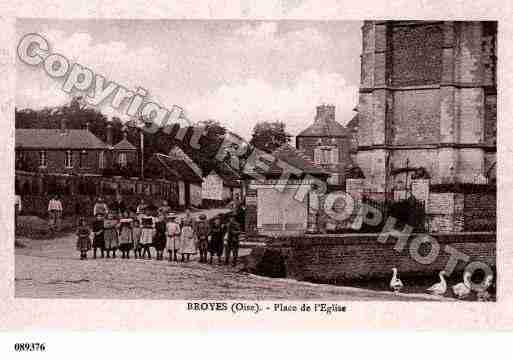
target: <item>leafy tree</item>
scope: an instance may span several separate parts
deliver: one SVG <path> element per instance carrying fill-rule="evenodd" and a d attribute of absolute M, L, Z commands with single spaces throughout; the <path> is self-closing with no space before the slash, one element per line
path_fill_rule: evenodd
<path fill-rule="evenodd" d="M 264 121 L 256 124 L 254 128 L 250 144 L 259 149 L 266 152 L 271 153 L 282 145 L 291 141 L 291 135 L 286 132 L 285 127 L 285 123 L 280 121 L 270 122 Z"/>

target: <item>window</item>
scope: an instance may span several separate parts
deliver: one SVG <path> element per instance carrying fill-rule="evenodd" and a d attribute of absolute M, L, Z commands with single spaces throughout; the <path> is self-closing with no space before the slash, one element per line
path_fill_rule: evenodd
<path fill-rule="evenodd" d="M 72 152 L 73 151 L 70 150 L 66 151 L 65 162 L 65 167 L 67 168 L 71 168 L 73 167 L 72 160 Z"/>
<path fill-rule="evenodd" d="M 336 147 L 326 146 L 322 146 L 315 148 L 314 155 L 314 162 L 318 164 L 325 165 L 329 165 L 338 163 L 338 154 L 337 149 Z"/>
<path fill-rule="evenodd" d="M 39 166 L 42 167 L 46 167 L 47 165 L 47 160 L 46 151 L 39 151 Z"/>
<path fill-rule="evenodd" d="M 104 169 L 105 167 L 105 155 L 104 151 L 101 151 L 99 154 L 99 167 L 100 169 Z"/>
<path fill-rule="evenodd" d="M 20 151 L 17 151 L 15 152 L 16 156 L 16 162 L 23 162 L 24 160 L 24 152 Z"/>
<path fill-rule="evenodd" d="M 79 167 L 82 168 L 86 167 L 87 165 L 87 152 L 86 150 L 82 150 L 80 153 L 79 158 Z"/>
<path fill-rule="evenodd" d="M 123 167 L 127 165 L 127 162 L 126 153 L 120 153 L 118 158 L 118 162 L 122 167 L 123 165 Z"/>

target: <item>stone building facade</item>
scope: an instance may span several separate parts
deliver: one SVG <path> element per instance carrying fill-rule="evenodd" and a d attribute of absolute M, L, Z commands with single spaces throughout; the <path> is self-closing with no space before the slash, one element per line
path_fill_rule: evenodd
<path fill-rule="evenodd" d="M 315 164 L 325 169 L 331 174 L 328 179 L 328 183 L 334 185 L 345 185 L 345 172 L 350 163 L 350 140 L 349 135 L 344 126 L 335 120 L 335 105 L 324 104 L 316 107 L 316 115 L 313 124 L 296 136 L 296 148 L 313 160 Z"/>
<path fill-rule="evenodd" d="M 358 109 L 358 128 L 356 162 L 363 172 L 368 190 L 372 192 L 389 192 L 410 186 L 412 178 L 420 172 L 434 184 L 490 183 L 496 160 L 496 54 L 497 22 L 413 21 L 365 21 L 362 28 L 363 42 L 361 61 L 361 79 Z"/>

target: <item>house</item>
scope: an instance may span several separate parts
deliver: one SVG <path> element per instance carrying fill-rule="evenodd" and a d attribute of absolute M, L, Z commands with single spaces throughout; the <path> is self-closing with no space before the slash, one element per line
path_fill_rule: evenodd
<path fill-rule="evenodd" d="M 168 166 L 178 172 L 181 178 L 179 182 L 179 202 L 180 206 L 190 207 L 188 206 L 200 207 L 202 203 L 202 187 L 203 179 L 201 170 L 184 151 L 177 146 L 174 146 L 167 156 L 162 157 Z"/>
<path fill-rule="evenodd" d="M 335 105 L 324 104 L 316 107 L 316 115 L 314 121 L 311 125 L 296 136 L 296 148 L 302 151 L 313 160 L 315 164 L 325 169 L 331 174 L 327 183 L 334 185 L 344 185 L 345 181 L 345 175 L 346 168 L 351 164 L 350 153 L 350 134 L 343 125 L 336 121 L 335 116 Z"/>
<path fill-rule="evenodd" d="M 178 171 L 169 157 L 163 154 L 155 153 L 151 157 L 145 164 L 145 178 L 155 180 L 164 180 L 173 184 L 172 189 L 166 199 L 169 205 L 174 207 L 183 206 L 185 205 L 184 200 L 180 201 L 180 197 L 183 197 L 180 191 L 184 192 L 184 178 Z"/>
<path fill-rule="evenodd" d="M 224 163 L 219 163 L 216 169 L 212 169 L 208 175 L 203 178 L 202 191 L 202 197 L 205 202 L 222 203 L 230 201 L 237 197 L 241 199 L 241 184 L 240 177 Z"/>
<path fill-rule="evenodd" d="M 101 174 L 103 169 L 107 167 L 107 153 L 111 148 L 87 129 L 66 129 L 66 120 L 62 120 L 61 129 L 15 129 L 15 138 L 16 169 L 31 172 L 70 174 Z"/>
<path fill-rule="evenodd" d="M 315 221 L 314 198 L 309 195 L 315 186 L 326 182 L 331 173 L 318 165 L 303 152 L 285 143 L 271 154 L 264 154 L 259 158 L 251 158 L 246 165 L 247 175 L 254 178 L 249 184 L 246 196 L 246 229 L 248 233 L 265 235 L 284 234 L 298 234 L 306 232 Z M 294 168 L 298 173 L 287 180 L 281 179 L 287 166 Z M 266 170 L 262 172 L 262 167 L 256 163 L 265 163 Z M 272 162 L 266 161 L 272 157 Z"/>
<path fill-rule="evenodd" d="M 112 165 L 116 164 L 117 166 L 121 167 L 126 167 L 130 164 L 137 162 L 137 149 L 132 143 L 128 141 L 127 136 L 126 128 L 127 127 L 123 126 L 123 139 L 119 142 L 111 147 L 112 148 L 111 157 Z M 110 130 L 111 132 L 111 126 L 110 123 L 107 127 L 108 134 Z M 107 134 L 108 142 L 113 137 L 108 135 Z"/>

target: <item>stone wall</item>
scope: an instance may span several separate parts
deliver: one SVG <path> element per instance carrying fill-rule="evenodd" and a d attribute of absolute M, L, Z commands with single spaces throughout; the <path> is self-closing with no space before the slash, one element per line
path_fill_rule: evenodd
<path fill-rule="evenodd" d="M 491 22 L 469 21 L 465 22 L 365 21 L 363 27 L 362 72 L 358 110 L 358 150 L 355 163 L 363 170 L 365 177 L 377 191 L 386 184 L 385 169 L 387 162 L 394 166 L 408 158 L 411 163 L 422 157 L 422 162 L 415 165 L 427 168 L 433 183 L 482 183 L 487 169 L 485 162 L 496 149 L 496 51 L 497 23 Z"/>
<path fill-rule="evenodd" d="M 496 215 L 497 211 L 496 198 L 496 192 L 492 190 L 488 191 L 470 192 L 444 192 L 440 193 L 434 192 L 429 192 L 429 200 L 426 209 L 428 224 L 428 229 L 432 232 L 450 232 L 473 231 L 496 231 Z"/>
<path fill-rule="evenodd" d="M 443 249 L 448 245 L 469 256 L 471 261 L 482 261 L 494 267 L 496 262 L 496 238 L 495 233 L 482 233 L 466 234 L 437 235 L 433 237 L 440 246 L 440 253 L 431 264 L 422 264 L 413 259 L 411 252 L 424 256 L 428 254 L 431 249 L 430 244 L 422 244 L 417 251 L 411 244 L 416 235 L 411 236 L 401 253 L 394 249 L 397 240 L 391 237 L 383 244 L 377 241 L 378 235 L 309 235 L 302 237 L 286 237 L 274 239 L 267 248 L 281 252 L 285 264 L 287 277 L 303 280 L 325 283 L 341 282 L 354 279 L 390 278 L 392 267 L 397 267 L 401 276 L 430 275 L 436 276 L 439 271 L 444 269 L 450 256 Z M 463 270 L 464 266 L 461 260 L 456 268 L 456 272 Z"/>

